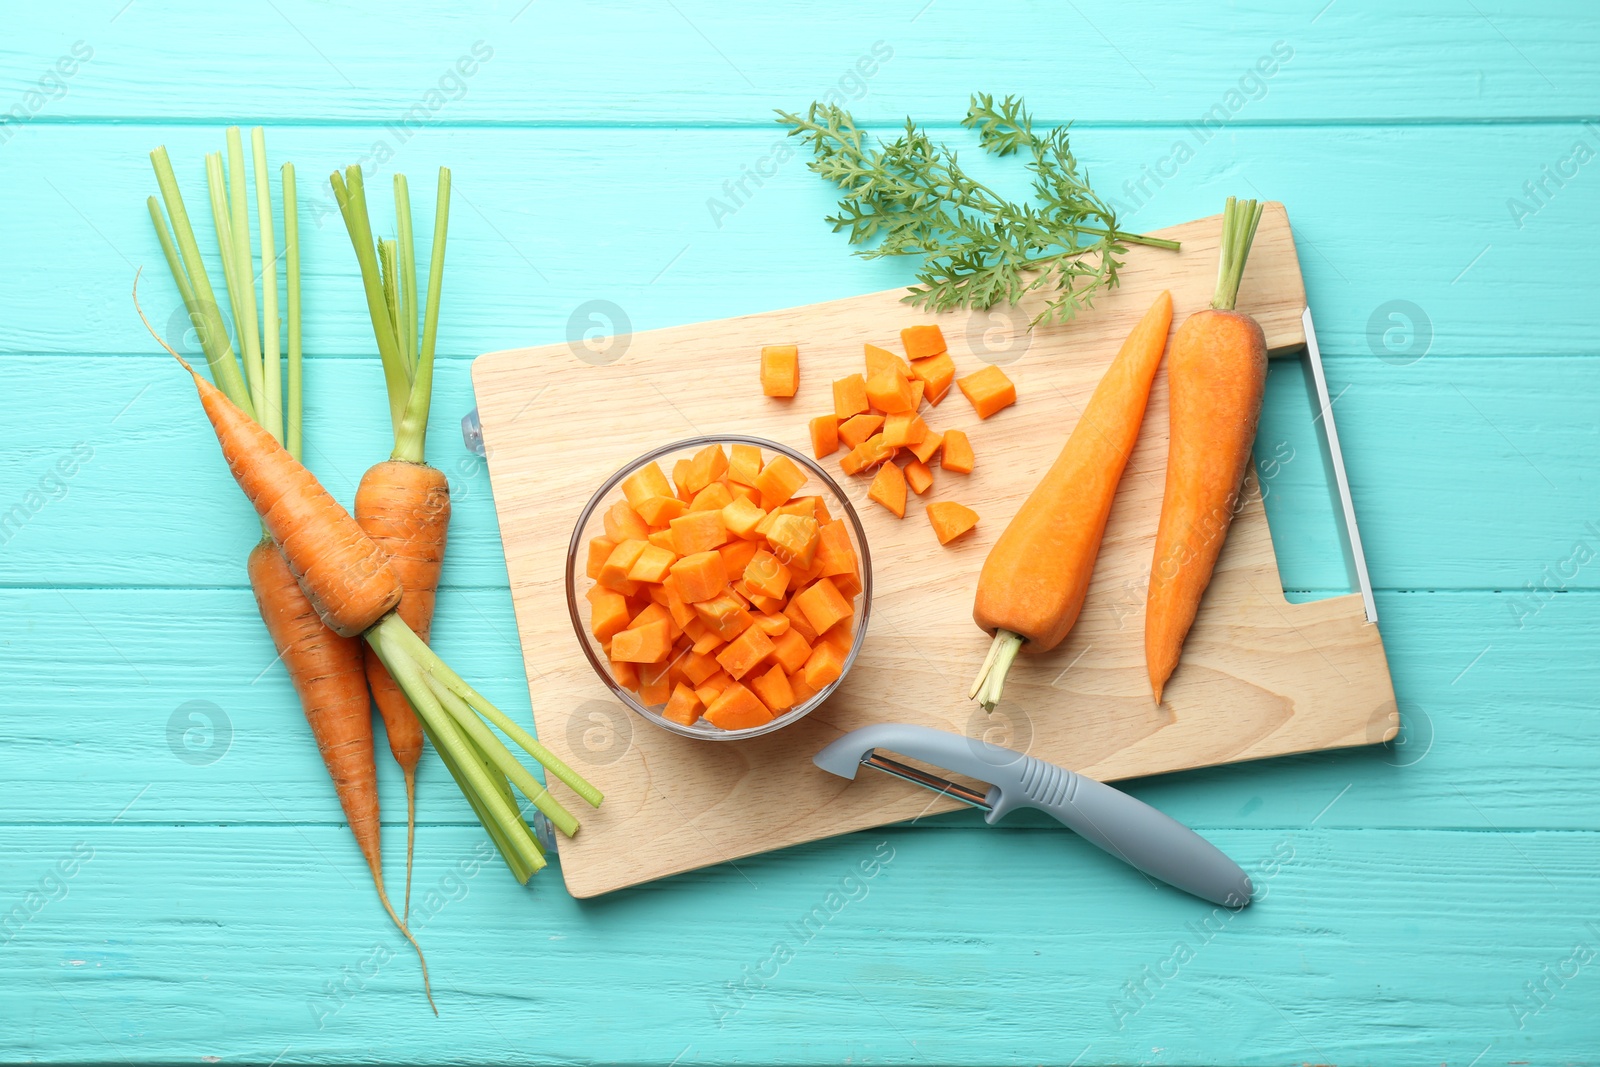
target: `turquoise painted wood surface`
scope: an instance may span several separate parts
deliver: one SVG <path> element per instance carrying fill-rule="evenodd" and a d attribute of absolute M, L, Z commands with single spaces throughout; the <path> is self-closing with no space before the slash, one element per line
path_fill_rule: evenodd
<path fill-rule="evenodd" d="M 226 4 L 111 0 L 18 7 L 0 44 L 0 226 L 0 514 L 27 513 L 0 533 L 0 1061 L 70 1062 L 1199 1063 L 1600 1063 L 1600 660 L 1597 326 L 1600 21 L 1591 5 L 1314 0 L 1301 4 L 990 5 L 702 4 L 335 5 L 279 0 L 244 19 Z M 444 162 L 457 178 L 433 445 L 458 502 L 436 636 L 442 651 L 525 723 L 530 715 L 486 474 L 454 438 L 477 352 L 565 338 L 580 304 L 605 297 L 635 330 L 820 300 L 903 283 L 904 266 L 858 262 L 819 221 L 831 198 L 796 158 L 781 159 L 769 112 L 836 91 L 886 130 L 909 113 L 952 138 L 969 90 L 1022 91 L 1041 117 L 1079 122 L 1074 147 L 1139 227 L 1210 214 L 1229 192 L 1288 204 L 1323 344 L 1405 727 L 1398 744 L 1146 780 L 1133 791 L 1200 829 L 1257 873 L 1265 898 L 1232 918 L 1143 882 L 1076 839 L 1021 816 L 994 830 L 962 814 L 820 843 L 578 904 L 549 873 L 520 889 L 484 858 L 483 835 L 431 756 L 423 763 L 416 906 L 442 1016 L 425 1012 L 414 963 L 381 917 L 242 576 L 254 524 L 229 485 L 187 390 L 132 317 L 126 290 L 141 263 L 155 320 L 181 327 L 141 202 L 154 188 L 144 153 L 166 143 L 190 191 L 225 124 L 267 122 L 274 158 L 294 158 L 310 195 L 330 168 L 358 160 L 425 181 Z M 311 464 L 344 501 L 386 437 L 380 387 L 348 245 L 327 200 L 312 200 L 306 250 Z M 1286 590 L 1308 598 L 1344 588 L 1298 368 L 1275 366 L 1259 455 L 1293 455 L 1270 469 L 1268 505 Z M 1247 73 L 1276 46 L 1292 53 L 1269 79 Z M 57 483 L 46 472 L 77 449 L 76 473 Z M 769 171 L 732 204 L 726 183 Z M 384 768 L 391 813 L 401 783 Z M 477 48 L 473 75 L 449 73 Z M 213 726 L 185 732 L 198 706 Z"/>

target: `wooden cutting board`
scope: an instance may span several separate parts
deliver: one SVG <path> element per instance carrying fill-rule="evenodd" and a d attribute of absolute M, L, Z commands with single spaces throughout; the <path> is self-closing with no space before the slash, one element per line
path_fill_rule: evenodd
<path fill-rule="evenodd" d="M 1025 330 L 1031 311 L 929 315 L 901 303 L 902 290 L 610 339 L 496 352 L 475 360 L 473 375 L 538 735 L 607 794 L 597 812 L 568 796 L 584 825 L 577 838 L 561 841 L 561 867 L 571 893 L 586 897 L 780 847 L 955 808 L 958 804 L 877 774 L 851 783 L 815 769 L 810 756 L 845 731 L 873 722 L 905 720 L 986 738 L 1107 780 L 1388 740 L 1399 724 L 1383 647 L 1356 594 L 1294 605 L 1284 599 L 1260 493 L 1254 491 L 1232 530 L 1163 706 L 1152 704 L 1143 658 L 1143 595 L 1162 495 L 1167 438 L 1166 376 L 1159 374 L 1141 436 L 1120 489 L 1082 616 L 1068 640 L 1048 654 L 1020 657 L 995 715 L 985 715 L 965 694 L 990 642 L 970 618 L 972 591 L 984 555 L 1036 480 L 1055 456 L 1120 342 L 1160 289 L 1173 291 L 1176 322 L 1208 304 L 1215 278 L 1220 215 L 1160 232 L 1183 242 L 1181 253 L 1132 247 L 1118 289 L 1069 326 Z M 938 471 L 928 498 L 912 498 L 904 521 L 866 500 L 867 479 L 840 478 L 866 524 L 876 593 L 862 655 L 834 697 L 804 720 L 761 739 L 721 743 L 681 738 L 638 718 L 613 699 L 582 656 L 566 610 L 563 579 L 568 542 L 581 507 L 605 477 L 651 447 L 707 432 L 758 435 L 806 449 L 808 417 L 831 410 L 831 380 L 861 369 L 865 341 L 898 351 L 901 327 L 933 320 L 942 326 L 961 375 L 997 361 L 1017 384 L 1019 403 L 982 423 L 958 390 L 924 415 L 934 429 L 965 428 L 978 458 L 971 476 Z M 1304 290 L 1287 215 L 1268 203 L 1241 288 L 1239 306 L 1260 320 L 1274 355 L 1303 350 Z M 762 344 L 799 343 L 802 386 L 793 401 L 761 397 L 756 369 Z M 923 512 L 926 499 L 962 501 L 983 517 L 974 536 L 940 547 Z"/>

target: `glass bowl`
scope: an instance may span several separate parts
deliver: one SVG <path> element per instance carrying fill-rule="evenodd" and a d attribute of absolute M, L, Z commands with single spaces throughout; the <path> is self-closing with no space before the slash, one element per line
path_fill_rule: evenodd
<path fill-rule="evenodd" d="M 676 441 L 652 450 L 621 467 L 598 487 L 579 515 L 568 547 L 565 588 L 569 614 L 581 648 L 600 679 L 624 705 L 660 728 L 687 737 L 720 741 L 736 740 L 768 734 L 806 716 L 829 697 L 849 673 L 858 656 L 865 637 L 873 589 L 871 562 L 865 533 L 858 514 L 837 483 L 813 458 L 778 442 L 762 438 L 737 435 L 707 435 Z M 623 480 L 650 462 L 658 462 L 669 476 L 675 459 L 686 458 L 710 444 L 759 446 L 765 454 L 788 456 L 809 478 L 795 496 L 820 495 L 835 518 L 843 518 L 859 562 L 862 590 L 854 597 L 855 631 L 839 677 L 804 702 L 762 724 L 738 730 L 723 730 L 701 718 L 689 727 L 663 717 L 661 707 L 644 705 L 637 693 L 620 684 L 613 675 L 609 658 L 589 627 L 590 604 L 584 595 L 593 582 L 585 572 L 588 540 L 604 534 L 603 513 L 613 503 L 624 498 L 619 487 Z"/>

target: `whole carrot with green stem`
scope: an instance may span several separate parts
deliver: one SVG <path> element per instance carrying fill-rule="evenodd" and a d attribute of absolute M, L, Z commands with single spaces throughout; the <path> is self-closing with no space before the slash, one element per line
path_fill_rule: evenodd
<path fill-rule="evenodd" d="M 425 643 L 429 639 L 450 517 L 449 479 L 425 461 L 425 444 L 430 405 L 450 192 L 450 171 L 440 167 L 425 305 L 419 309 L 409 190 L 405 175 L 394 175 L 397 238 L 374 243 L 361 168 L 352 164 L 342 176 L 335 171 L 330 179 L 359 265 L 389 400 L 394 443 L 390 457 L 366 470 L 357 489 L 354 514 L 361 527 L 388 555 L 403 588 L 398 614 Z M 419 718 L 374 650 L 366 653 L 368 682 L 385 723 L 391 751 L 405 776 L 408 813 L 406 911 L 408 915 L 415 823 L 415 778 L 425 739 Z"/>
<path fill-rule="evenodd" d="M 256 265 L 251 243 L 242 140 L 235 127 L 227 132 L 228 165 L 215 153 L 207 158 L 207 173 L 227 292 L 243 359 L 242 369 L 230 343 L 169 161 L 163 148 L 151 153 L 157 179 L 173 224 L 170 230 L 160 202 L 153 196 L 146 201 L 164 254 L 221 391 L 298 460 L 302 440 L 302 417 L 299 241 L 295 173 L 291 163 L 282 165 L 288 345 L 287 356 L 288 400 L 284 404 L 275 229 L 263 129 L 252 131 L 252 160 L 260 250 L 261 300 L 256 301 Z M 287 560 L 263 528 L 263 537 L 248 554 L 247 571 L 261 617 L 292 682 L 347 819 L 386 912 L 418 952 L 427 991 L 427 967 L 419 946 L 388 900 L 382 879 L 380 810 L 368 695 L 360 639 L 331 631 L 301 587 Z"/>
<path fill-rule="evenodd" d="M 1263 209 L 1255 200 L 1237 202 L 1231 197 L 1226 201 L 1217 281 L 1211 308 L 1191 315 L 1176 332 L 1168 361 L 1170 433 L 1166 480 L 1147 597 L 1145 636 L 1147 667 L 1155 700 L 1159 704 L 1215 568 L 1240 497 L 1263 402 L 1267 369 L 1267 352 L 1263 330 L 1252 316 L 1236 310 L 1238 290 Z"/>

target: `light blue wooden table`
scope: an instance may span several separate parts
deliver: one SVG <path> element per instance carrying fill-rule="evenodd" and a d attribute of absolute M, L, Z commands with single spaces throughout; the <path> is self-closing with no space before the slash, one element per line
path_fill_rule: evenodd
<path fill-rule="evenodd" d="M 436 4 L 220 3 L 102 0 L 10 6 L 0 57 L 0 359 L 0 1060 L 80 1062 L 560 1061 L 701 1062 L 1549 1064 L 1600 1063 L 1600 562 L 1595 279 L 1600 272 L 1600 21 L 1591 4 L 1360 0 L 1194 5 L 753 4 L 509 2 L 447 15 Z M 484 836 L 432 757 L 423 767 L 415 924 L 429 951 L 441 1016 L 425 1011 L 414 962 L 381 915 L 243 579 L 255 523 L 226 477 L 188 387 L 138 326 L 127 292 L 138 265 L 158 324 L 183 325 L 142 202 L 155 188 L 145 153 L 167 144 L 192 199 L 227 123 L 266 124 L 274 158 L 296 160 L 305 193 L 310 459 L 336 495 L 386 446 L 385 412 L 353 261 L 321 176 L 362 159 L 380 192 L 398 168 L 427 190 L 441 162 L 457 182 L 432 450 L 455 484 L 456 514 L 436 633 L 442 652 L 526 723 L 529 711 L 487 475 L 456 439 L 476 353 L 564 338 L 586 300 L 612 299 L 635 330 L 829 299 L 904 283 L 904 264 L 865 265 L 819 222 L 831 198 L 798 158 L 777 162 L 771 112 L 835 92 L 862 118 L 890 127 L 909 113 L 950 136 L 970 91 L 1023 92 L 1041 119 L 1077 121 L 1073 144 L 1137 229 L 1212 214 L 1230 192 L 1287 203 L 1320 329 L 1405 727 L 1401 744 L 1187 774 L 1132 787 L 1258 870 L 1264 899 L 1232 917 L 1147 884 L 1080 841 L 1032 822 L 993 830 L 966 815 L 824 842 L 578 904 L 552 870 L 522 889 L 483 856 Z M 1296 370 L 1277 368 L 1262 441 L 1297 443 L 1268 500 L 1286 588 L 1303 597 L 1344 591 Z M 776 940 L 874 852 L 891 859 L 777 974 L 764 965 Z M 387 810 L 397 813 L 401 782 L 385 768 Z M 403 825 L 389 825 L 391 871 L 403 849 Z M 763 172 L 732 205 L 727 183 Z"/>

